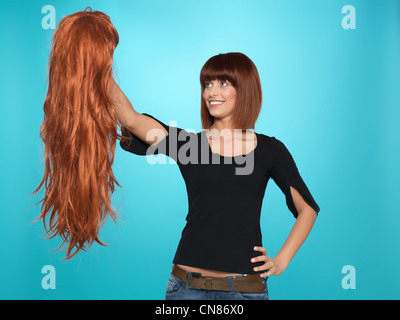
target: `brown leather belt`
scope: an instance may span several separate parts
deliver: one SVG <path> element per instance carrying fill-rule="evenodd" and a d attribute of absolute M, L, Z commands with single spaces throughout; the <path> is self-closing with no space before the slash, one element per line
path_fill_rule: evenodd
<path fill-rule="evenodd" d="M 188 286 L 192 288 L 210 290 L 231 291 L 229 283 L 228 278 L 224 277 L 211 277 L 203 276 L 199 273 L 187 272 L 174 264 L 171 273 L 176 277 L 184 282 L 188 281 Z M 257 274 L 252 274 L 254 275 L 249 275 L 237 277 L 233 276 L 232 280 L 234 291 L 243 292 L 254 293 L 258 293 L 264 291 L 266 287 L 262 281 L 264 280 Z"/>

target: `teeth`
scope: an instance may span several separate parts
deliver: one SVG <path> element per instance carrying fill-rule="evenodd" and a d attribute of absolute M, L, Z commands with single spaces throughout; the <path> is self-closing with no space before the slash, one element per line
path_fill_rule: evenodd
<path fill-rule="evenodd" d="M 222 101 L 211 101 L 210 104 L 212 105 L 221 104 L 224 102 Z"/>

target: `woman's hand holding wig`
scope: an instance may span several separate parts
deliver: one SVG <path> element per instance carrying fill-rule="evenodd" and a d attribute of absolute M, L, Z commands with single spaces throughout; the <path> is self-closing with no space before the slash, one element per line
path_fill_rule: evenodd
<path fill-rule="evenodd" d="M 66 256 L 67 260 L 81 250 L 85 250 L 95 242 L 104 245 L 97 236 L 109 215 L 115 222 L 118 216 L 111 206 L 111 196 L 115 189 L 114 183 L 120 187 L 113 174 L 112 167 L 117 139 L 121 138 L 117 131 L 118 122 L 109 93 L 112 78 L 113 54 L 119 42 L 119 36 L 109 17 L 102 12 L 94 11 L 90 7 L 82 11 L 63 17 L 54 34 L 48 67 L 48 90 L 44 105 L 44 120 L 40 128 L 40 134 L 45 146 L 44 159 L 45 163 L 44 176 L 40 184 L 33 193 L 37 193 L 41 187 L 45 187 L 45 195 L 42 200 L 41 213 L 37 221 L 42 219 L 46 232 L 50 238 L 60 236 L 63 241 L 59 248 L 67 244 Z"/>

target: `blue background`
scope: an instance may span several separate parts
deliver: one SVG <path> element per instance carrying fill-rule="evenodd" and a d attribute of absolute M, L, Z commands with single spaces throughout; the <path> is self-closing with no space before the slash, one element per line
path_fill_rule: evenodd
<path fill-rule="evenodd" d="M 150 165 L 145 158 L 125 152 L 117 145 L 113 171 L 121 186 L 113 195 L 113 206 L 124 219 L 115 224 L 110 219 L 99 236 L 110 246 L 93 245 L 87 253 L 80 253 L 71 260 L 63 261 L 64 251 L 51 252 L 60 245 L 60 239 L 47 240 L 42 237 L 44 230 L 41 222 L 29 223 L 39 216 L 40 205 L 33 206 L 45 193 L 33 198 L 30 194 L 43 178 L 43 146 L 38 129 L 43 121 L 43 104 L 46 94 L 47 63 L 53 30 L 42 28 L 42 6 L 49 4 L 55 6 L 57 24 L 65 16 L 90 6 L 109 15 L 120 34 L 120 43 L 115 53 L 115 69 L 121 87 L 137 111 L 149 113 L 163 121 L 176 120 L 179 127 L 201 130 L 199 73 L 203 64 L 214 54 L 236 51 L 243 52 L 254 61 L 259 71 L 263 88 L 263 105 L 255 131 L 276 137 L 284 142 L 293 155 L 302 176 L 322 210 L 309 237 L 283 274 L 269 279 L 270 299 L 400 299 L 400 250 L 398 197 L 400 193 L 400 125 L 400 1 L 334 0 L 236 1 L 118 1 L 2 1 L 0 5 L 1 37 L 1 109 L 0 126 L 2 141 L 1 171 L 0 258 L 0 299 L 163 299 L 173 257 L 184 225 L 188 207 L 185 184 L 176 165 Z M 295 220 L 286 206 L 283 194 L 271 179 L 267 188 L 262 210 L 263 243 L 272 258 L 279 251 Z M 56 290 L 43 290 L 41 268 L 52 264 L 56 270 Z M 356 30 L 342 29 L 342 7 L 349 4 L 356 8 Z M 356 269 L 356 289 L 344 290 L 342 268 L 350 264 Z"/>

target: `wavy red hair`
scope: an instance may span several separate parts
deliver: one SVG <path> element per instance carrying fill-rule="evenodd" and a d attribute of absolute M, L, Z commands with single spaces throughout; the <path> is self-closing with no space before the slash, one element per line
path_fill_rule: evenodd
<path fill-rule="evenodd" d="M 109 17 L 100 11 L 92 11 L 90 7 L 84 10 L 67 16 L 60 22 L 53 36 L 53 41 L 48 66 L 48 90 L 44 105 L 44 120 L 40 128 L 40 134 L 45 146 L 45 169 L 42 181 L 33 193 L 37 193 L 43 187 L 45 191 L 40 216 L 36 221 L 42 219 L 48 238 L 59 236 L 64 240 L 58 249 L 67 243 L 66 259 L 71 258 L 81 250 L 85 250 L 95 242 L 105 245 L 98 237 L 98 233 L 109 216 L 115 221 L 118 215 L 111 207 L 111 196 L 115 189 L 114 184 L 119 185 L 112 172 L 116 140 L 121 137 L 117 132 L 118 122 L 109 93 L 112 77 L 113 53 L 119 42 L 119 36 Z M 48 217 L 48 227 L 45 221 Z"/>

